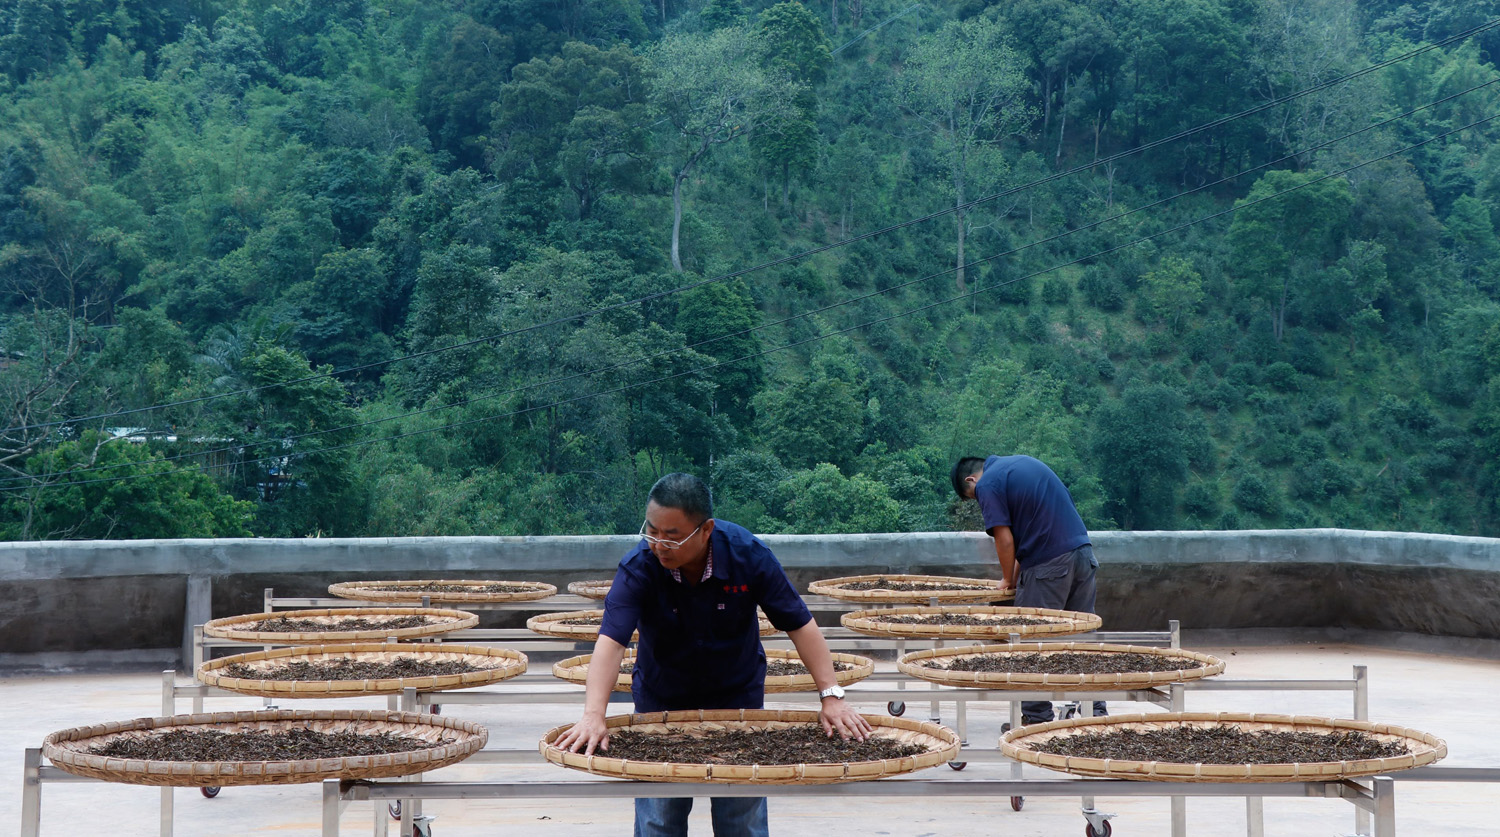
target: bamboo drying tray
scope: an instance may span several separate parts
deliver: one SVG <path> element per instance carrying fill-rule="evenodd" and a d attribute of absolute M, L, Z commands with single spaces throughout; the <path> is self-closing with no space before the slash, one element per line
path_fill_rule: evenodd
<path fill-rule="evenodd" d="M 566 620 L 572 619 L 595 618 L 602 619 L 604 613 L 602 609 L 546 613 L 530 617 L 526 623 L 526 627 L 537 634 L 579 641 L 597 639 L 600 625 L 586 624 L 562 624 Z M 766 636 L 779 632 L 762 613 L 759 617 L 759 636 Z M 638 632 L 632 635 L 632 642 L 638 638 Z"/>
<path fill-rule="evenodd" d="M 262 644 L 297 645 L 354 642 L 384 641 L 389 638 L 403 639 L 434 636 L 477 626 L 479 616 L 465 611 L 433 608 L 351 607 L 254 613 L 211 620 L 204 624 L 204 633 L 210 636 Z M 299 619 L 326 624 L 335 624 L 344 619 L 355 618 L 404 617 L 420 616 L 435 620 L 433 624 L 404 628 L 290 632 L 262 631 L 259 626 L 272 619 Z"/>
<path fill-rule="evenodd" d="M 728 784 L 823 784 L 873 779 L 915 771 L 950 761 L 959 753 L 960 743 L 955 732 L 933 723 L 879 715 L 864 715 L 876 735 L 927 746 L 928 752 L 908 757 L 863 762 L 784 765 L 731 765 L 634 761 L 611 758 L 602 750 L 591 756 L 564 751 L 553 744 L 571 725 L 554 728 L 544 735 L 538 747 L 547 760 L 566 767 L 611 777 L 668 782 L 712 782 Z M 773 729 L 818 722 L 818 712 L 802 710 L 696 710 L 615 716 L 604 719 L 610 731 L 629 729 L 651 733 L 697 729 L 705 731 L 725 729 Z"/>
<path fill-rule="evenodd" d="M 424 595 L 431 603 L 464 603 L 530 601 L 548 598 L 556 593 L 556 587 L 542 582 L 516 581 L 448 580 L 418 579 L 375 581 L 341 582 L 330 585 L 328 591 L 332 596 L 363 601 L 421 602 Z M 473 586 L 477 592 L 450 591 L 392 590 L 382 588 L 419 585 Z M 502 584 L 527 588 L 517 592 L 481 592 L 484 586 Z"/>
<path fill-rule="evenodd" d="M 268 697 L 327 698 L 400 693 L 405 688 L 433 691 L 475 687 L 502 681 L 524 673 L 529 665 L 526 655 L 511 649 L 438 643 L 414 644 L 340 644 L 285 648 L 235 655 L 203 663 L 196 672 L 197 679 L 204 684 L 244 694 Z M 239 678 L 226 674 L 227 667 L 237 663 L 261 670 L 268 670 L 293 662 L 321 662 L 351 658 L 368 662 L 389 662 L 401 657 L 419 658 L 431 661 L 461 661 L 484 669 L 456 674 L 352 680 L 323 680 L 309 681 Z"/>
<path fill-rule="evenodd" d="M 1007 757 L 1054 770 L 1091 777 L 1188 782 L 1251 782 L 1325 781 L 1380 774 L 1430 764 L 1447 756 L 1446 742 L 1427 733 L 1395 725 L 1320 717 L 1249 713 L 1154 713 L 1118 716 L 1068 719 L 1021 727 L 1007 732 L 1001 739 L 1001 750 Z M 1184 725 L 1202 728 L 1231 725 L 1247 732 L 1263 731 L 1337 733 L 1357 730 L 1381 741 L 1402 741 L 1410 751 L 1407 755 L 1354 761 L 1265 764 L 1199 764 L 1068 757 L 1035 751 L 1036 744 L 1054 737 L 1085 733 L 1105 733 L 1120 729 L 1152 730 Z"/>
<path fill-rule="evenodd" d="M 612 579 L 600 579 L 571 582 L 566 588 L 568 592 L 583 597 L 596 600 L 604 600 L 612 584 Z"/>
<path fill-rule="evenodd" d="M 867 678 L 873 673 L 875 663 L 871 659 L 853 654 L 831 653 L 833 661 L 850 665 L 851 669 L 835 672 L 837 683 L 842 686 L 851 684 Z M 768 674 L 765 680 L 765 692 L 769 694 L 816 690 L 811 674 L 786 675 L 774 676 Z M 591 657 L 587 654 L 566 659 L 553 665 L 553 676 L 577 684 L 586 684 Z M 764 649 L 768 662 L 776 660 L 787 661 L 800 661 L 795 651 L 784 649 Z M 632 675 L 620 672 L 612 690 L 618 692 L 631 692 Z M 627 650 L 622 662 L 635 662 L 635 650 Z"/>
<path fill-rule="evenodd" d="M 900 671 L 916 678 L 951 686 L 1017 690 L 1091 691 L 1133 689 L 1200 679 L 1222 673 L 1225 667 L 1224 661 L 1210 655 L 1178 649 L 1092 643 L 1045 643 L 1024 645 L 986 645 L 924 650 L 905 654 L 896 663 Z M 959 671 L 929 668 L 926 663 L 936 661 L 948 664 L 957 659 L 987 655 L 1060 653 L 1119 654 L 1129 653 L 1172 658 L 1180 663 L 1180 669 L 1168 671 L 1076 674 L 1009 672 Z"/>
<path fill-rule="evenodd" d="M 841 625 L 860 633 L 873 636 L 910 638 L 958 638 L 1004 640 L 1012 633 L 1025 637 L 1048 636 L 1082 633 L 1097 629 L 1103 621 L 1095 614 L 1049 609 L 1022 607 L 972 606 L 910 606 L 852 611 L 841 615 Z M 963 614 L 979 616 L 1045 618 L 1053 621 L 1040 625 L 955 625 L 894 623 L 885 620 L 892 616 Z"/>
<path fill-rule="evenodd" d="M 42 752 L 58 768 L 72 774 L 114 782 L 159 786 L 195 787 L 308 783 L 331 778 L 357 780 L 398 777 L 433 770 L 461 761 L 486 745 L 487 728 L 475 723 L 437 715 L 388 711 L 350 710 L 257 710 L 146 718 L 67 729 L 46 736 Z M 428 740 L 433 746 L 415 751 L 378 755 L 275 761 L 172 762 L 126 759 L 90 754 L 88 749 L 122 737 L 139 737 L 172 730 L 194 730 L 233 733 L 255 730 L 281 731 L 290 729 L 308 729 L 324 733 L 353 732 L 364 734 L 394 733 Z"/>
<path fill-rule="evenodd" d="M 1002 580 L 940 576 L 883 574 L 844 577 L 811 582 L 808 592 L 841 600 L 860 603 L 926 604 L 934 600 L 940 603 L 986 602 L 1014 598 L 1015 590 L 1005 587 Z M 847 590 L 845 586 L 852 583 L 884 580 L 933 586 L 930 591 L 868 590 Z M 943 584 L 958 584 L 983 587 L 983 590 L 961 589 L 943 589 Z"/>

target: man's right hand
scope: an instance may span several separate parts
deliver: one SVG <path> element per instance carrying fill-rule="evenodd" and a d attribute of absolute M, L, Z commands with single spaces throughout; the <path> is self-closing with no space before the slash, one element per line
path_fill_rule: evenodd
<path fill-rule="evenodd" d="M 592 755 L 596 748 L 602 751 L 608 751 L 608 735 L 604 717 L 587 712 L 580 720 L 559 737 L 555 743 L 558 748 L 575 753 L 581 751 L 586 755 Z"/>

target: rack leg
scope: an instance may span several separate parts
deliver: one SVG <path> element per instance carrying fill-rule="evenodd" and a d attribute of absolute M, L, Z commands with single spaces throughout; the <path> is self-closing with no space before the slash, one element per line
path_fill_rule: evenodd
<path fill-rule="evenodd" d="M 1171 831 L 1172 837 L 1186 837 L 1187 830 L 1186 823 L 1186 797 L 1176 796 L 1171 798 Z M 1182 683 L 1170 684 L 1169 690 L 1170 698 L 1170 711 L 1175 712 L 1185 712 L 1185 700 L 1186 690 Z M 1177 647 L 1178 634 L 1177 621 L 1172 620 L 1174 647 Z"/>
<path fill-rule="evenodd" d="M 1396 831 L 1394 780 L 1388 776 L 1378 776 L 1373 779 L 1372 785 L 1375 807 L 1374 837 L 1395 837 Z"/>
<path fill-rule="evenodd" d="M 161 787 L 160 792 L 161 797 L 160 810 L 160 837 L 172 837 L 173 831 L 174 807 L 174 787 Z"/>
<path fill-rule="evenodd" d="M 162 703 L 162 715 L 167 716 L 175 715 L 175 670 L 163 670 L 162 675 L 161 691 Z"/>
<path fill-rule="evenodd" d="M 322 837 L 339 837 L 340 829 L 340 781 L 336 779 L 325 779 L 322 783 Z"/>
<path fill-rule="evenodd" d="M 1256 796 L 1250 796 L 1246 798 L 1247 814 L 1247 837 L 1264 837 L 1264 798 Z"/>
<path fill-rule="evenodd" d="M 930 704 L 930 720 L 936 724 L 941 724 L 940 709 L 939 701 L 933 700 Z M 929 691 L 939 691 L 942 687 L 936 683 L 929 683 Z M 933 645 L 935 649 L 942 648 L 944 644 L 942 639 L 935 639 Z"/>
<path fill-rule="evenodd" d="M 1369 699 L 1368 666 L 1356 665 L 1353 669 L 1354 688 L 1353 693 L 1353 717 L 1357 720 L 1368 720 L 1368 703 Z M 1355 807 L 1355 833 L 1359 835 L 1371 835 L 1371 814 L 1363 808 Z"/>
<path fill-rule="evenodd" d="M 26 748 L 24 756 L 22 808 L 21 814 L 20 837 L 39 837 L 41 793 L 40 771 L 41 763 L 41 748 Z"/>

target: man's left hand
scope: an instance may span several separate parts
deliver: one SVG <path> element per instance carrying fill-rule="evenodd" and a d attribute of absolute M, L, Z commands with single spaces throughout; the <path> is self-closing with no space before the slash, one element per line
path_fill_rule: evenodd
<path fill-rule="evenodd" d="M 872 728 L 868 721 L 843 699 L 837 698 L 829 698 L 822 701 L 820 712 L 820 719 L 826 734 L 831 738 L 836 730 L 842 739 L 862 741 L 870 736 Z"/>

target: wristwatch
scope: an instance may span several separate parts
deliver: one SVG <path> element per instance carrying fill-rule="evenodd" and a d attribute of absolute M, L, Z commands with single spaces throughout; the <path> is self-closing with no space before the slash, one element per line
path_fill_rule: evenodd
<path fill-rule="evenodd" d="M 840 685 L 834 685 L 819 692 L 819 696 L 820 700 L 829 697 L 833 697 L 843 699 L 845 695 L 845 691 Z"/>

